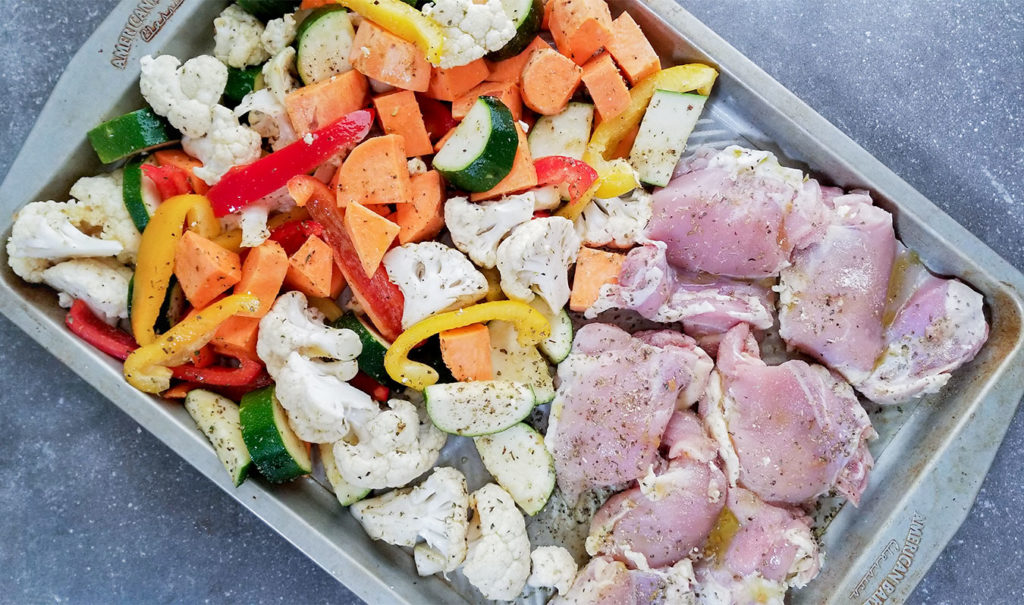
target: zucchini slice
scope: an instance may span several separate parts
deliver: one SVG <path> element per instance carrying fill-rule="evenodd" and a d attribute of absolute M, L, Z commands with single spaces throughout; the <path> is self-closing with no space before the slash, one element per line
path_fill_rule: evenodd
<path fill-rule="evenodd" d="M 384 357 L 390 345 L 364 318 L 349 311 L 332 323 L 333 328 L 352 330 L 359 338 L 362 345 L 362 350 L 356 361 L 360 370 L 382 384 L 387 385 L 395 384 L 390 377 L 384 367 Z"/>
<path fill-rule="evenodd" d="M 557 364 L 564 360 L 570 353 L 574 335 L 572 321 L 565 309 L 560 309 L 557 313 L 552 311 L 539 296 L 528 304 L 549 320 L 551 331 L 549 338 L 536 345 L 552 363 Z"/>
<path fill-rule="evenodd" d="M 533 408 L 535 396 L 531 387 L 524 383 L 496 380 L 429 385 L 424 391 L 427 413 L 437 428 L 448 433 L 465 436 L 485 435 L 502 431 L 520 422 L 528 416 Z"/>
<path fill-rule="evenodd" d="M 564 110 L 557 114 L 548 116 L 540 116 L 527 136 L 531 155 L 535 159 L 550 156 L 567 156 L 581 161 L 591 134 L 594 117 L 594 106 L 588 103 L 570 102 Z"/>
<path fill-rule="evenodd" d="M 535 403 L 539 405 L 549 402 L 556 396 L 552 377 L 547 362 L 536 346 L 524 346 L 519 344 L 513 323 L 495 320 L 488 323 L 491 346 L 491 359 L 494 379 L 509 381 L 521 382 L 531 385 L 536 397 Z"/>
<path fill-rule="evenodd" d="M 282 483 L 310 473 L 313 468 L 307 444 L 296 436 L 289 425 L 286 413 L 274 395 L 274 386 L 247 393 L 242 399 L 240 413 L 242 436 L 254 463 L 267 480 L 274 483 Z"/>
<path fill-rule="evenodd" d="M 245 481 L 251 462 L 251 458 L 242 435 L 239 408 L 237 404 L 223 396 L 200 389 L 194 389 L 185 397 L 185 408 L 215 449 L 216 454 L 227 471 L 236 487 Z"/>
<path fill-rule="evenodd" d="M 511 19 L 516 29 L 516 35 L 500 49 L 488 54 L 486 58 L 492 61 L 499 61 L 513 57 L 524 51 L 539 33 L 541 28 L 544 10 L 542 0 L 502 0 L 504 11 Z"/>
<path fill-rule="evenodd" d="M 553 457 L 545 446 L 543 436 L 532 427 L 524 423 L 519 423 L 499 433 L 475 437 L 474 442 L 484 466 L 501 487 L 507 491 L 527 515 L 534 515 L 544 507 L 554 490 L 556 477 Z"/>
<path fill-rule="evenodd" d="M 341 506 L 348 506 L 363 499 L 370 493 L 370 489 L 353 486 L 343 479 L 339 471 L 333 453 L 333 444 L 320 443 L 318 447 L 321 462 L 328 480 Z"/>
<path fill-rule="evenodd" d="M 251 66 L 244 68 L 238 68 L 228 67 L 228 79 L 223 93 L 223 97 L 229 106 L 233 107 L 238 105 L 246 95 L 258 88 L 257 84 L 261 77 L 262 73 L 262 66 Z"/>
<path fill-rule="evenodd" d="M 128 213 L 139 232 L 143 232 L 153 212 L 160 202 L 159 195 L 154 186 L 143 174 L 142 167 L 143 161 L 132 161 L 125 165 L 123 170 L 122 193 L 123 201 Z"/>
<path fill-rule="evenodd" d="M 501 101 L 494 97 L 482 96 L 477 100 L 449 139 L 434 157 L 433 165 L 454 187 L 471 192 L 483 192 L 492 188 L 511 172 L 518 145 L 518 137 L 511 112 Z"/>
<path fill-rule="evenodd" d="M 296 36 L 297 44 L 296 68 L 304 84 L 309 85 L 348 71 L 352 68 L 349 59 L 350 52 L 355 33 L 347 10 L 339 5 L 327 5 L 313 11 L 302 23 Z"/>
<path fill-rule="evenodd" d="M 164 119 L 147 107 L 104 122 L 87 132 L 87 137 L 102 163 L 108 164 L 136 154 L 173 143 L 180 140 L 180 134 Z"/>
<path fill-rule="evenodd" d="M 706 96 L 689 93 L 682 93 L 664 90 L 655 90 L 645 114 L 629 156 L 629 162 L 637 171 L 642 182 L 656 186 L 667 186 L 686 146 L 686 142 L 696 125 L 707 99 Z"/>
<path fill-rule="evenodd" d="M 237 0 L 237 4 L 244 10 L 261 20 L 266 21 L 280 17 L 286 13 L 292 12 L 298 9 L 302 0 Z"/>

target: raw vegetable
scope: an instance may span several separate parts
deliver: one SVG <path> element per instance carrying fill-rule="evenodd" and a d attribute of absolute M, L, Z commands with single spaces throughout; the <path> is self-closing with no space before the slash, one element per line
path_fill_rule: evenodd
<path fill-rule="evenodd" d="M 257 82 L 262 76 L 262 66 L 250 66 L 252 67 L 240 68 L 229 67 L 227 82 L 223 94 L 224 99 L 228 102 L 226 105 L 233 107 L 240 103 L 245 96 L 257 88 Z"/>
<path fill-rule="evenodd" d="M 277 241 L 269 240 L 258 246 L 251 249 L 248 253 L 241 267 L 241 278 L 234 288 L 234 292 L 252 294 L 260 300 L 260 309 L 251 317 L 261 317 L 269 311 L 281 288 L 289 267 L 289 260 L 285 250 Z"/>
<path fill-rule="evenodd" d="M 258 360 L 257 343 L 259 324 L 260 319 L 255 317 L 247 317 L 242 315 L 254 315 L 259 313 L 247 313 L 243 312 L 227 319 L 218 327 L 210 344 L 214 351 L 219 354 L 239 359 L 245 358 Z"/>
<path fill-rule="evenodd" d="M 369 85 L 365 77 L 358 71 L 350 70 L 343 73 L 291 91 L 284 97 L 284 106 L 292 126 L 297 135 L 301 136 L 309 132 L 314 132 L 351 113 L 365 107 L 369 99 Z"/>
<path fill-rule="evenodd" d="M 398 0 L 338 0 L 339 4 L 347 7 L 373 22 L 387 24 L 388 28 L 397 35 L 416 44 L 431 64 L 439 65 L 445 37 L 440 26 L 411 6 Z"/>
<path fill-rule="evenodd" d="M 580 243 L 572 222 L 562 217 L 536 218 L 516 227 L 497 249 L 497 267 L 501 274 L 501 288 L 509 298 L 529 302 L 539 295 L 553 309 L 564 307 L 569 298 L 568 269 L 576 259 Z"/>
<path fill-rule="evenodd" d="M 85 302 L 81 300 L 75 300 L 65 318 L 65 323 L 69 330 L 90 345 L 106 354 L 124 361 L 139 346 L 131 335 L 115 327 L 109 325 L 96 316 Z"/>
<path fill-rule="evenodd" d="M 487 59 L 491 61 L 500 61 L 509 59 L 518 55 L 528 48 L 535 39 L 540 30 L 544 10 L 542 0 L 502 0 L 502 4 L 507 15 L 511 18 L 516 31 L 515 36 L 501 48 L 488 54 Z"/>
<path fill-rule="evenodd" d="M 412 157 L 433 154 L 433 148 L 419 105 L 413 92 L 406 90 L 401 90 L 392 93 L 381 95 L 374 98 L 373 102 L 383 129 L 388 134 L 400 135 L 403 139 L 407 157 Z"/>
<path fill-rule="evenodd" d="M 686 142 L 695 127 L 708 96 L 661 90 L 657 90 L 652 97 L 629 156 L 629 161 L 637 171 L 641 182 L 662 187 L 668 184 L 686 146 Z"/>
<path fill-rule="evenodd" d="M 544 445 L 544 437 L 533 428 L 525 423 L 518 423 L 501 432 L 475 437 L 474 442 L 484 466 L 498 484 L 507 491 L 527 515 L 535 515 L 544 507 L 554 490 L 556 476 L 553 457 Z"/>
<path fill-rule="evenodd" d="M 344 225 L 366 276 L 371 278 L 380 265 L 385 254 L 400 231 L 400 227 L 394 223 L 362 205 L 353 201 L 349 203 L 344 216 Z"/>
<path fill-rule="evenodd" d="M 506 197 L 500 200 L 478 203 L 473 203 L 462 197 L 452 197 L 445 204 L 445 221 L 454 245 L 469 256 L 475 264 L 482 268 L 494 268 L 497 261 L 497 250 L 502 240 L 517 226 L 533 218 L 534 206 L 532 195 L 525 194 Z"/>
<path fill-rule="evenodd" d="M 300 440 L 290 428 L 285 412 L 275 396 L 275 388 L 271 386 L 245 395 L 242 399 L 240 409 L 240 419 L 242 436 L 254 463 L 264 477 L 272 483 L 282 483 L 310 473 L 313 469 L 307 444 Z"/>
<path fill-rule="evenodd" d="M 352 69 L 348 59 L 355 34 L 348 11 L 337 5 L 327 5 L 314 11 L 303 20 L 296 35 L 296 68 L 304 84 L 314 84 Z"/>
<path fill-rule="evenodd" d="M 519 512 L 513 499 L 503 488 L 496 484 L 488 483 L 470 495 L 470 504 L 473 514 L 467 534 L 468 551 L 462 569 L 463 576 L 487 599 L 509 601 L 516 599 L 525 587 L 530 571 L 530 542 L 523 515 Z"/>
<path fill-rule="evenodd" d="M 491 356 L 491 343 L 488 328 L 482 324 L 471 324 L 473 325 L 442 331 L 439 335 L 439 339 L 442 357 L 453 376 L 457 381 L 474 381 L 491 380 L 493 376 Z"/>
<path fill-rule="evenodd" d="M 488 81 L 520 83 L 523 68 L 535 50 L 552 47 L 540 37 L 535 37 L 523 51 L 513 57 L 503 60 L 495 62 L 488 61 L 490 72 L 487 78 Z"/>
<path fill-rule="evenodd" d="M 435 426 L 448 433 L 464 436 L 486 435 L 504 430 L 527 417 L 534 406 L 535 396 L 531 387 L 527 384 L 501 380 L 429 385 L 424 390 L 427 412 Z"/>
<path fill-rule="evenodd" d="M 332 250 L 324 241 L 315 235 L 310 235 L 301 247 L 288 258 L 287 270 L 284 281 L 287 286 L 310 297 L 324 297 L 330 295 L 334 264 Z"/>
<path fill-rule="evenodd" d="M 424 241 L 435 238 L 444 226 L 444 218 L 442 204 L 444 196 L 444 186 L 439 173 L 435 169 L 410 177 L 411 197 L 409 203 L 397 205 L 395 220 L 400 228 L 398 237 L 401 244 Z"/>
<path fill-rule="evenodd" d="M 194 308 L 203 308 L 221 294 L 241 280 L 241 265 L 239 255 L 222 248 L 215 243 L 191 231 L 185 231 L 176 244 L 174 256 L 174 273 L 187 298 Z"/>
<path fill-rule="evenodd" d="M 466 306 L 484 297 L 487 289 L 486 279 L 460 251 L 435 241 L 402 245 L 385 254 L 383 263 L 391 280 L 401 289 L 405 302 L 401 325 L 406 328 L 433 314 Z"/>
<path fill-rule="evenodd" d="M 569 305 L 570 309 L 577 312 L 582 312 L 589 308 L 599 297 L 601 287 L 607 284 L 617 284 L 620 271 L 627 256 L 586 247 L 581 247 L 576 260 L 576 268 Z"/>
<path fill-rule="evenodd" d="M 289 257 L 294 254 L 306 241 L 311 236 L 323 237 L 323 226 L 313 220 L 307 218 L 293 220 L 273 227 L 267 240 L 279 243 Z M 303 209 L 307 217 L 308 212 Z"/>
<path fill-rule="evenodd" d="M 106 164 L 180 140 L 180 136 L 165 119 L 157 115 L 150 108 L 143 108 L 100 124 L 88 132 L 87 136 L 100 161 Z"/>
<path fill-rule="evenodd" d="M 487 326 L 491 348 L 490 357 L 494 378 L 500 380 L 518 382 L 530 385 L 534 393 L 536 406 L 550 402 L 555 397 L 555 388 L 549 368 L 545 359 L 534 345 L 521 345 L 517 340 L 516 330 L 512 324 L 502 321 L 491 321 Z"/>
<path fill-rule="evenodd" d="M 546 156 L 565 156 L 578 160 L 582 159 L 589 139 L 594 118 L 594 106 L 588 103 L 570 102 L 564 110 L 556 114 L 548 116 L 540 116 L 529 133 L 528 138 L 530 151 L 535 161 Z"/>
<path fill-rule="evenodd" d="M 549 0 L 552 5 L 549 26 L 553 38 L 560 52 L 571 58 L 577 65 L 582 65 L 596 52 L 605 46 L 612 38 L 612 22 L 608 4 L 603 0 Z"/>
<path fill-rule="evenodd" d="M 308 137 L 312 142 L 308 143 L 301 139 L 246 166 L 233 168 L 207 193 L 216 216 L 222 216 L 232 213 L 286 185 L 291 177 L 310 171 L 331 157 L 355 145 L 365 137 L 373 123 L 373 111 L 361 110 L 351 113 Z"/>
<path fill-rule="evenodd" d="M 537 175 L 537 185 L 541 187 L 551 185 L 557 186 L 564 191 L 571 204 L 579 204 L 583 196 L 598 178 L 597 172 L 585 162 L 565 156 L 552 155 L 535 160 L 534 165 Z"/>
<path fill-rule="evenodd" d="M 122 194 L 124 204 L 133 222 L 141 234 L 150 220 L 150 207 L 156 207 L 156 201 L 147 202 L 147 197 L 152 198 L 152 192 L 147 190 L 147 184 L 144 180 L 140 160 L 127 163 L 123 169 Z"/>
<path fill-rule="evenodd" d="M 321 462 L 324 468 L 325 474 L 341 506 L 349 506 L 365 498 L 371 490 L 354 486 L 345 481 L 338 470 L 333 453 L 333 444 L 318 444 L 318 448 Z"/>
<path fill-rule="evenodd" d="M 452 107 L 452 116 L 459 120 L 464 119 L 478 98 L 484 96 L 490 96 L 496 98 L 509 108 L 514 120 L 519 121 L 522 116 L 522 104 L 518 85 L 513 82 L 489 82 L 485 81 L 474 87 L 454 100 Z"/>
<path fill-rule="evenodd" d="M 338 186 L 337 201 L 340 206 L 356 203 L 367 205 L 400 203 L 408 203 L 410 196 L 410 180 L 403 137 L 394 133 L 369 139 L 356 146 L 342 164 L 337 175 Z"/>
<path fill-rule="evenodd" d="M 529 305 L 545 316 L 551 326 L 551 333 L 549 337 L 539 343 L 538 347 L 552 363 L 557 364 L 564 360 L 570 354 L 573 337 L 573 327 L 571 319 L 563 307 L 553 312 L 541 298 L 535 298 Z"/>
<path fill-rule="evenodd" d="M 226 387 L 243 387 L 253 383 L 263 370 L 263 365 L 253 357 L 246 355 L 241 355 L 236 358 L 238 366 L 207 366 L 197 363 L 181 365 L 171 368 L 174 378 L 198 385 Z M 201 351 L 209 350 L 205 346 Z"/>
<path fill-rule="evenodd" d="M 219 459 L 227 471 L 236 487 L 245 481 L 251 462 L 251 458 L 242 436 L 239 407 L 236 403 L 220 395 L 200 389 L 195 389 L 190 391 L 185 399 L 185 408 L 212 445 Z"/>
<path fill-rule="evenodd" d="M 469 112 L 434 158 L 434 167 L 454 186 L 467 191 L 482 192 L 493 188 L 512 171 L 518 145 L 515 123 L 509 109 L 494 97 L 480 97 Z"/>
<path fill-rule="evenodd" d="M 201 195 L 205 195 L 210 187 L 205 182 L 194 174 L 194 169 L 202 167 L 202 163 L 179 149 L 156 150 L 152 155 L 159 166 L 176 166 L 185 171 L 188 175 L 189 182 L 194 192 Z"/>
<path fill-rule="evenodd" d="M 209 342 L 216 330 L 227 318 L 244 311 L 254 312 L 258 309 L 259 301 L 256 297 L 245 294 L 236 294 L 223 299 L 173 327 L 169 331 L 147 344 L 141 346 L 130 354 L 124 364 L 125 380 L 142 392 L 157 393 L 169 388 L 172 371 L 170 367 L 182 364 L 190 358 L 193 352 Z"/>
<path fill-rule="evenodd" d="M 612 35 L 605 46 L 632 85 L 636 85 L 645 78 L 660 70 L 660 60 L 656 52 L 629 13 L 624 11 L 612 23 Z"/>
<path fill-rule="evenodd" d="M 581 81 L 582 69 L 565 56 L 550 48 L 542 48 L 533 52 L 523 69 L 521 77 L 521 92 L 523 102 L 530 108 L 543 115 L 554 115 L 563 111 Z"/>
<path fill-rule="evenodd" d="M 421 92 L 426 91 L 429 85 L 431 70 L 430 65 L 421 52 L 415 45 L 384 29 L 372 21 L 364 19 L 357 30 L 349 60 L 353 68 L 367 77 L 387 85 L 406 90 Z"/>
<path fill-rule="evenodd" d="M 158 191 L 161 201 L 180 195 L 194 193 L 189 181 L 188 174 L 185 170 L 173 165 L 161 166 L 145 163 L 140 166 L 141 170 Z"/>
<path fill-rule="evenodd" d="M 237 0 L 237 4 L 243 9 L 254 16 L 263 21 L 268 21 L 280 17 L 284 14 L 296 10 L 300 4 L 299 0 Z"/>
<path fill-rule="evenodd" d="M 497 319 L 513 322 L 516 327 L 519 343 L 525 346 L 536 344 L 550 336 L 550 326 L 544 316 L 528 305 L 517 301 L 496 301 L 482 303 L 458 310 L 433 316 L 421 321 L 399 335 L 385 354 L 385 368 L 393 380 L 416 390 L 423 390 L 426 386 L 436 383 L 439 377 L 437 371 L 425 364 L 409 360 L 409 353 L 418 343 L 442 331 Z"/>
<path fill-rule="evenodd" d="M 439 100 L 452 102 L 482 82 L 488 75 L 489 71 L 483 59 L 477 59 L 466 64 L 446 69 L 432 69 L 428 87 L 425 93 L 426 96 Z"/>
<path fill-rule="evenodd" d="M 363 348 L 357 359 L 359 369 L 382 384 L 390 384 L 391 380 L 385 369 L 384 358 L 390 344 L 371 326 L 360 316 L 350 311 L 332 323 L 332 327 L 351 330 L 358 336 Z"/>
<path fill-rule="evenodd" d="M 423 117 L 424 124 L 430 138 L 435 144 L 434 150 L 438 148 L 436 144 L 446 135 L 450 134 L 459 123 L 453 117 L 447 105 L 429 97 L 419 94 L 416 99 Z"/>
<path fill-rule="evenodd" d="M 613 118 L 628 107 L 631 99 L 629 94 L 629 90 L 610 55 L 606 52 L 602 52 L 584 64 L 581 78 L 593 101 L 598 114 L 602 121 Z"/>
<path fill-rule="evenodd" d="M 511 171 L 497 184 L 486 191 L 471 193 L 470 198 L 472 202 L 497 198 L 510 194 L 521 192 L 537 185 L 537 177 L 525 135 L 518 121 L 515 125 L 516 134 L 518 139 L 515 156 Z"/>

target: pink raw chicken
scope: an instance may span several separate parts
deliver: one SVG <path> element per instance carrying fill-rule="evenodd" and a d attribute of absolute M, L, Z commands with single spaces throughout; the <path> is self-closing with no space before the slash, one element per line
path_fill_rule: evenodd
<path fill-rule="evenodd" d="M 721 516 L 705 551 L 706 557 L 695 566 L 700 602 L 745 605 L 776 603 L 782 605 L 787 588 L 804 586 L 817 575 L 821 563 L 817 545 L 810 532 L 810 520 L 800 509 L 768 505 L 752 492 L 741 488 L 729 490 L 727 507 Z"/>
<path fill-rule="evenodd" d="M 886 311 L 885 346 L 883 354 L 870 376 L 863 382 L 854 386 L 870 399 L 881 404 L 895 404 L 924 394 L 938 391 L 950 378 L 951 372 L 972 359 L 987 339 L 988 327 L 983 312 L 983 297 L 958 280 L 940 278 L 933 275 L 920 263 L 915 254 L 902 247 L 896 261 L 890 291 L 894 293 Z"/>
<path fill-rule="evenodd" d="M 826 221 L 826 208 L 822 202 L 819 185 L 813 180 L 805 182 L 801 171 L 781 167 L 772 153 L 731 146 L 722 151 L 702 150 L 685 163 L 668 186 L 653 193 L 653 214 L 647 229 L 647 238 L 667 243 L 667 257 L 672 264 L 684 271 L 753 279 L 775 276 L 788 264 L 792 251 L 809 245 L 821 237 Z"/>
<path fill-rule="evenodd" d="M 715 443 L 706 434 L 698 417 L 692 411 L 677 411 L 669 423 L 662 446 L 672 458 L 664 470 L 641 479 L 639 486 L 612 496 L 598 511 L 592 521 L 586 547 L 589 554 L 610 556 L 638 569 L 670 566 L 701 548 L 725 504 L 726 478 L 715 463 L 717 452 Z"/>
<path fill-rule="evenodd" d="M 545 442 L 554 457 L 559 487 L 571 505 L 587 489 L 623 484 L 645 475 L 657 458 L 657 450 L 670 417 L 677 407 L 691 405 L 703 390 L 713 365 L 710 358 L 687 336 L 669 332 L 649 332 L 635 337 L 615 326 L 597 323 L 582 327 L 576 334 L 571 353 L 558 367 L 559 386 L 553 404 Z"/>
<path fill-rule="evenodd" d="M 618 283 L 603 286 L 598 300 L 585 312 L 586 317 L 591 318 L 608 309 L 631 309 L 650 320 L 665 323 L 682 322 L 686 333 L 695 338 L 704 346 L 706 340 L 713 341 L 738 323 L 744 322 L 764 331 L 773 325 L 774 297 L 769 285 L 708 275 L 692 276 L 678 271 L 667 262 L 664 245 L 660 241 L 630 250 L 619 274 Z"/>
<path fill-rule="evenodd" d="M 850 385 L 824 367 L 792 359 L 778 366 L 767 366 L 759 357 L 758 345 L 747 326 L 741 324 L 727 333 L 719 347 L 717 371 L 713 376 L 700 410 L 713 436 L 718 440 L 731 485 L 738 484 L 756 493 L 767 502 L 797 504 L 806 503 L 834 488 L 856 505 L 866 485 L 873 460 L 865 442 L 877 436 Z"/>
<path fill-rule="evenodd" d="M 604 557 L 594 557 L 578 573 L 569 591 L 564 596 L 556 596 L 548 605 L 680 605 L 694 602 L 693 589 L 694 575 L 691 561 L 686 559 L 670 568 L 639 571 L 628 569 L 623 563 Z"/>

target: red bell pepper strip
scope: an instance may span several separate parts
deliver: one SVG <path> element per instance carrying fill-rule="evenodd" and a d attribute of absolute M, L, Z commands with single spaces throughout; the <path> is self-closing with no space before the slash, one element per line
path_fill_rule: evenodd
<path fill-rule="evenodd" d="M 327 243 L 332 247 L 334 259 L 341 270 L 354 296 L 380 334 L 389 341 L 393 341 L 402 331 L 402 318 L 404 306 L 404 297 L 400 289 L 390 280 L 382 263 L 371 277 L 367 277 L 351 240 L 344 227 L 344 210 L 337 206 L 336 197 L 323 183 L 309 176 L 296 176 L 289 185 L 289 189 L 295 184 L 313 191 L 306 205 L 311 217 L 323 226 Z"/>
<path fill-rule="evenodd" d="M 350 113 L 329 125 L 295 142 L 248 165 L 234 167 L 206 193 L 216 216 L 221 217 L 236 211 L 284 186 L 291 177 L 307 173 L 332 157 L 356 145 L 367 135 L 374 121 L 374 111 L 366 109 Z"/>
<path fill-rule="evenodd" d="M 436 100 L 422 95 L 417 94 L 416 97 L 425 127 L 432 143 L 440 139 L 452 129 L 458 125 L 458 121 L 453 118 L 451 111 L 447 106 Z"/>
<path fill-rule="evenodd" d="M 177 166 L 171 165 L 162 165 L 142 164 L 141 168 L 143 172 L 156 186 L 162 201 L 175 196 L 194 193 L 189 181 L 188 173 Z"/>
<path fill-rule="evenodd" d="M 210 345 L 208 343 L 195 352 L 192 357 L 192 365 L 197 368 L 204 368 L 209 367 L 215 364 L 217 360 L 217 356 Z"/>
<path fill-rule="evenodd" d="M 105 323 L 95 315 L 83 300 L 75 300 L 66 316 L 65 321 L 68 328 L 81 339 L 95 348 L 122 361 L 126 359 L 130 353 L 139 347 L 134 338 L 126 332 Z"/>
<path fill-rule="evenodd" d="M 212 366 L 202 368 L 187 364 L 171 368 L 174 378 L 204 385 L 238 387 L 246 385 L 254 381 L 263 370 L 263 365 L 258 361 L 244 357 L 238 357 L 238 367 Z"/>
<path fill-rule="evenodd" d="M 295 253 L 306 241 L 312 235 L 322 238 L 324 229 L 322 225 L 314 220 L 296 220 L 285 223 L 271 230 L 269 239 L 278 242 L 289 256 Z"/>
<path fill-rule="evenodd" d="M 273 384 L 272 378 L 263 370 L 253 381 L 241 386 L 221 386 L 208 383 L 204 384 L 193 382 L 182 382 L 161 393 L 164 398 L 171 399 L 184 399 L 191 390 L 200 389 L 212 391 L 236 402 L 240 401 L 243 396 L 249 392 L 260 389 Z"/>
<path fill-rule="evenodd" d="M 537 187 L 553 185 L 566 187 L 570 203 L 577 201 L 588 190 L 598 177 L 597 171 L 585 162 L 564 156 L 548 156 L 533 161 L 538 180 Z"/>
<path fill-rule="evenodd" d="M 386 386 L 381 384 L 370 375 L 360 372 L 348 382 L 350 385 L 368 394 L 376 401 L 384 403 L 388 401 L 390 394 L 390 389 Z"/>

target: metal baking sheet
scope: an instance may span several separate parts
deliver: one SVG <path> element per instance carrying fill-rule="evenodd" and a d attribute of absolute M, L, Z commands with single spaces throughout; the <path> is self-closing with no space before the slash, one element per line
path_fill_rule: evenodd
<path fill-rule="evenodd" d="M 627 9 L 653 40 L 667 65 L 700 60 L 717 66 L 722 73 L 695 138 L 712 145 L 735 141 L 774 151 L 785 165 L 807 169 L 826 183 L 871 189 L 879 205 L 893 212 L 899 237 L 919 253 L 933 271 L 961 277 L 985 295 L 991 326 L 990 340 L 972 363 L 961 369 L 939 395 L 871 414 L 881 438 L 871 445 L 878 462 L 860 508 L 825 502 L 817 518 L 827 559 L 821 575 L 806 589 L 792 593 L 793 603 L 903 602 L 966 516 L 1024 390 L 1024 276 L 921 195 L 671 0 L 610 0 L 614 14 Z M 453 574 L 451 584 L 440 578 L 418 578 L 410 558 L 399 549 L 370 541 L 329 492 L 313 478 L 274 488 L 255 480 L 234 489 L 209 445 L 181 407 L 164 405 L 124 384 L 119 366 L 67 333 L 54 294 L 46 288 L 25 285 L 7 267 L 5 253 L 0 251 L 0 310 L 142 425 L 369 603 L 477 602 L 480 598 Z M 0 189 L 0 233 L 9 234 L 12 213 L 23 204 L 38 199 L 65 199 L 74 179 L 102 171 L 85 139 L 85 130 L 102 120 L 136 108 L 143 102 L 137 91 L 138 59 L 146 53 L 165 52 L 184 57 L 210 51 L 210 23 L 226 3 L 191 0 L 124 0 L 71 61 Z M 456 443 L 445 451 L 447 457 L 462 458 L 465 453 Z M 40 165 L 59 167 L 50 174 L 38 171 Z"/>

